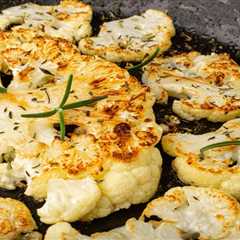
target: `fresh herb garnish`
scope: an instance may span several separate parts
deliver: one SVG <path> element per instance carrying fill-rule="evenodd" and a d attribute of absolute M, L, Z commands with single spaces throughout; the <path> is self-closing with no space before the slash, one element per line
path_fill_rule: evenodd
<path fill-rule="evenodd" d="M 91 98 L 91 99 L 79 101 L 73 103 L 67 104 L 66 103 L 70 94 L 71 90 L 72 83 L 73 79 L 73 75 L 70 75 L 68 79 L 67 84 L 64 95 L 60 104 L 57 108 L 53 108 L 52 110 L 45 112 L 36 113 L 28 114 L 22 114 L 21 116 L 25 118 L 45 118 L 50 117 L 58 113 L 60 122 L 60 134 L 61 140 L 64 140 L 66 131 L 66 129 L 64 121 L 64 110 L 68 110 L 78 108 L 84 106 L 88 106 L 96 102 L 104 99 L 108 97 L 106 96 L 100 96 Z"/>
<path fill-rule="evenodd" d="M 160 48 L 157 48 L 152 55 L 150 55 L 146 58 L 140 63 L 131 67 L 130 67 L 127 69 L 130 74 L 132 74 L 139 70 L 144 66 L 151 62 L 158 54 L 160 50 Z"/>
<path fill-rule="evenodd" d="M 200 158 L 203 158 L 204 156 L 204 152 L 205 152 L 211 149 L 221 147 L 235 145 L 240 145 L 240 140 L 235 140 L 237 141 L 225 141 L 221 142 L 208 145 L 200 149 Z"/>

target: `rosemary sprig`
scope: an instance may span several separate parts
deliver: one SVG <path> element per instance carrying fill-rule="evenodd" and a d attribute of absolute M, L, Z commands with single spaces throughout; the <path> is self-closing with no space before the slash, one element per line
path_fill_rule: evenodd
<path fill-rule="evenodd" d="M 151 62 L 155 57 L 157 57 L 158 54 L 160 50 L 160 48 L 156 48 L 156 49 L 152 55 L 150 55 L 146 58 L 140 63 L 131 67 L 130 67 L 127 69 L 130 74 L 132 74 L 139 70 L 144 66 Z"/>
<path fill-rule="evenodd" d="M 204 152 L 205 152 L 211 149 L 221 147 L 235 145 L 240 145 L 240 140 L 235 140 L 237 141 L 225 141 L 221 142 L 208 145 L 200 149 L 200 158 L 203 158 L 204 156 Z"/>
<path fill-rule="evenodd" d="M 103 99 L 107 98 L 107 96 L 98 96 L 90 99 L 79 101 L 73 103 L 67 104 L 66 103 L 69 97 L 71 90 L 73 78 L 73 75 L 70 75 L 68 79 L 67 84 L 64 95 L 59 106 L 58 107 L 46 112 L 35 113 L 27 114 L 22 114 L 21 117 L 26 118 L 45 118 L 50 117 L 57 113 L 58 113 L 59 117 L 60 125 L 60 136 L 61 140 L 64 140 L 66 132 L 66 129 L 64 121 L 64 110 L 67 110 L 79 108 L 79 107 L 92 105 L 94 103 Z"/>

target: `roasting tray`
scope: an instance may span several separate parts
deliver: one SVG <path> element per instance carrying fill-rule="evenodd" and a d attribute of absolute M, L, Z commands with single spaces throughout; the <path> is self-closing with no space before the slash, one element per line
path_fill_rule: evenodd
<path fill-rule="evenodd" d="M 87 1 L 82 1 L 93 4 L 94 10 L 94 16 L 93 20 L 94 34 L 97 33 L 102 22 L 121 18 L 142 12 L 146 9 L 151 8 L 159 8 L 168 11 L 171 16 L 174 17 L 177 33 L 173 40 L 173 47 L 165 54 L 172 54 L 178 52 L 189 51 L 193 49 L 205 54 L 213 52 L 227 52 L 240 64 L 240 1 L 236 0 L 217 0 L 213 1 L 203 0 L 187 0 L 183 1 L 175 0 L 99 0 Z M 89 234 L 100 231 L 105 231 L 123 225 L 128 218 L 133 217 L 139 217 L 146 204 L 142 204 L 133 206 L 126 210 L 122 210 L 112 214 L 110 216 L 87 223 L 76 222 L 72 225 L 85 234 Z M 177 177 L 171 167 L 171 158 L 162 152 L 163 161 L 163 172 L 157 193 L 154 197 L 160 196 L 170 188 L 176 186 L 182 186 L 183 184 Z M 24 189 L 18 189 L 11 192 L 0 188 L 0 196 L 14 198 L 24 202 L 30 208 L 37 223 L 40 231 L 44 234 L 48 226 L 40 222 L 35 210 L 43 205 L 42 204 L 23 194 Z M 204 133 L 218 128 L 222 124 L 216 123 L 211 123 L 205 120 L 191 122 L 182 120 L 180 124 L 172 129 L 173 131 L 190 132 L 197 134 Z M 161 106 L 157 104 L 154 105 L 154 110 L 156 117 L 158 123 L 165 123 L 166 119 L 165 115 L 175 115 L 171 110 L 171 104 L 173 99 L 170 99 L 169 104 L 165 106 Z M 19 1 L 0 0 L 0 10 L 5 8 L 29 1 L 17 0 Z M 51 0 L 31 1 L 43 4 L 56 4 L 58 1 Z M 161 150 L 160 143 L 157 147 Z M 140 73 L 137 77 L 140 79 Z"/>

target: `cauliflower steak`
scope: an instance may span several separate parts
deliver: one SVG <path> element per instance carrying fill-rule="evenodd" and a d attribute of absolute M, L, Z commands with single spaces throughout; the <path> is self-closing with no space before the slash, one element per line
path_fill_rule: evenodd
<path fill-rule="evenodd" d="M 186 134 L 188 133 L 183 134 L 179 133 L 165 135 L 162 140 L 163 149 L 170 155 L 176 157 L 173 162 L 173 166 L 176 171 L 178 176 L 184 183 L 199 186 L 209 186 L 221 189 L 233 195 L 240 200 L 240 185 L 239 187 L 240 173 L 239 146 L 232 145 L 214 148 L 207 151 L 201 157 L 200 149 L 208 145 L 228 141 L 233 141 L 240 138 L 240 119 L 235 119 L 227 122 L 219 129 L 216 131 L 200 135 Z"/>
<path fill-rule="evenodd" d="M 100 56 L 110 61 L 115 62 L 140 61 L 145 57 L 155 51 L 158 46 L 161 53 L 167 50 L 171 45 L 171 39 L 175 34 L 175 29 L 171 18 L 162 11 L 149 9 L 146 12 L 139 16 L 134 16 L 124 19 L 104 23 L 97 37 L 93 37 L 82 39 L 79 44 L 79 49 L 85 54 Z"/>
<path fill-rule="evenodd" d="M 6 30 L 12 25 L 17 25 L 11 28 L 14 29 L 31 29 L 35 31 L 37 35 L 46 35 L 54 37 L 59 37 L 73 42 L 78 41 L 83 38 L 91 35 L 91 27 L 90 23 L 92 19 L 92 10 L 90 6 L 79 1 L 75 0 L 62 0 L 59 5 L 45 6 L 32 3 L 27 3 L 13 7 L 3 10 L 0 16 L 0 30 Z"/>
<path fill-rule="evenodd" d="M 226 54 L 220 54 L 202 55 L 196 52 L 189 52 L 170 57 L 157 58 L 144 68 L 144 72 L 142 80 L 145 84 L 149 86 L 157 98 L 159 102 L 167 102 L 167 95 L 178 99 L 173 102 L 172 110 L 182 118 L 190 121 L 205 118 L 213 122 L 222 122 L 233 119 L 240 116 L 240 67 Z"/>
<path fill-rule="evenodd" d="M 130 205 L 148 201 L 156 191 L 160 177 L 162 161 L 160 153 L 155 146 L 161 138 L 162 130 L 156 123 L 152 108 L 155 100 L 148 87 L 143 86 L 125 70 L 100 58 L 80 55 L 72 45 L 64 40 L 49 37 L 35 36 L 31 30 L 16 30 L 9 32 L 1 32 L 0 49 L 2 64 L 2 71 L 13 73 L 13 79 L 5 93 L 0 94 L 0 125 L 1 129 L 0 152 L 2 157 L 0 167 L 1 174 L 0 185 L 8 189 L 13 189 L 23 181 L 27 181 L 27 188 L 25 193 L 39 200 L 47 199 L 43 208 L 38 211 L 43 223 L 53 223 L 61 221 L 75 221 L 79 219 L 86 221 L 105 216 L 122 208 L 128 208 Z M 66 87 L 67 79 L 70 74 L 74 75 L 73 85 L 67 103 L 71 103 L 99 96 L 107 96 L 107 98 L 89 106 L 64 111 L 64 122 L 68 130 L 64 142 L 60 139 L 58 114 L 47 118 L 22 118 L 22 114 L 48 111 L 58 106 L 64 94 Z M 65 215 L 61 215 L 69 201 L 73 203 L 72 209 Z M 63 200 L 56 210 L 55 202 L 59 198 Z M 13 61 L 13 57 L 21 53 L 21 57 Z M 76 184 L 77 188 L 71 188 L 71 184 Z M 89 197 L 79 197 L 80 195 Z"/>

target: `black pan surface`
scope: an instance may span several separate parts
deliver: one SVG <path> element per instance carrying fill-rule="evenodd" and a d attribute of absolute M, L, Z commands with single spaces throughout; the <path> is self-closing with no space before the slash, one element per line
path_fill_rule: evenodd
<path fill-rule="evenodd" d="M 111 0 L 83 0 L 84 2 L 91 3 L 94 8 L 94 17 L 93 21 L 94 33 L 97 33 L 102 22 L 121 18 L 139 13 L 149 8 L 158 8 L 166 10 L 174 19 L 177 31 L 177 33 L 173 40 L 173 47 L 165 54 L 195 50 L 205 54 L 213 52 L 227 52 L 240 64 L 240 0 L 217 0 L 213 1 L 203 0 L 186 0 L 182 1 L 178 0 Z M 112 214 L 110 216 L 87 223 L 76 222 L 72 225 L 85 234 L 90 234 L 95 232 L 108 230 L 123 225 L 128 218 L 133 217 L 139 217 L 146 204 L 142 204 L 133 206 L 126 210 L 122 210 Z M 157 193 L 154 197 L 160 196 L 171 187 L 183 185 L 174 172 L 171 167 L 171 163 L 172 159 L 161 151 L 164 160 L 163 167 L 163 172 Z M 30 197 L 24 196 L 22 188 L 11 192 L 0 188 L 0 196 L 14 198 L 23 201 L 31 210 L 41 232 L 44 234 L 48 226 L 40 222 L 35 210 L 43 205 L 35 201 Z M 181 120 L 179 125 L 173 127 L 172 131 L 191 132 L 197 134 L 204 133 L 218 128 L 221 124 L 215 123 L 211 123 L 205 120 L 190 122 Z M 171 105 L 172 99 L 170 99 L 169 104 L 165 106 L 161 106 L 157 104 L 154 105 L 154 110 L 156 117 L 158 123 L 165 123 L 166 119 L 163 115 L 175 115 L 171 110 Z M 5 0 L 0 0 L 0 10 L 12 6 L 29 1 L 23 0 L 11 1 Z M 38 1 L 31 1 L 43 4 L 57 4 L 56 0 Z M 161 150 L 160 143 L 157 147 Z M 140 80 L 140 73 L 138 77 Z"/>

